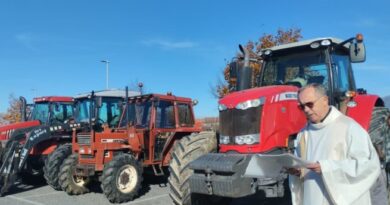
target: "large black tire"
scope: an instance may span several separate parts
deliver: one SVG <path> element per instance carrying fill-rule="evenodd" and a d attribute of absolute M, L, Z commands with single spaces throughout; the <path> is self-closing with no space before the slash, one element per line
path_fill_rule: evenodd
<path fill-rule="evenodd" d="M 44 173 L 44 177 L 48 185 L 50 185 L 53 189 L 57 190 L 61 190 L 61 187 L 58 181 L 59 181 L 59 176 L 60 168 L 62 164 L 65 160 L 67 158 L 72 154 L 72 145 L 69 143 L 68 143 L 58 146 L 56 150 L 50 154 L 48 156 L 45 162 L 45 165 L 43 169 Z"/>
<path fill-rule="evenodd" d="M 389 143 L 390 138 L 390 130 L 389 125 L 386 120 L 390 117 L 390 112 L 388 108 L 384 107 L 374 107 L 371 118 L 370 123 L 369 132 L 372 142 L 377 150 L 379 156 L 386 162 L 390 161 L 389 156 L 390 158 L 390 146 L 389 148 L 390 142 Z M 388 199 L 390 205 L 390 192 L 389 179 L 387 179 L 387 185 Z M 374 186 L 379 186 L 375 184 Z"/>
<path fill-rule="evenodd" d="M 129 154 L 120 154 L 115 156 L 112 161 L 105 165 L 102 176 L 102 189 L 108 200 L 113 203 L 121 203 L 126 202 L 132 200 L 138 194 L 141 187 L 143 167 L 139 161 Z"/>
<path fill-rule="evenodd" d="M 173 149 L 172 155 L 172 159 L 169 166 L 170 175 L 168 181 L 170 188 L 170 195 L 175 205 L 186 205 L 209 204 L 217 201 L 221 202 L 218 204 L 228 204 L 216 199 L 218 197 L 209 196 L 198 194 L 191 194 L 191 191 L 189 187 L 189 177 L 193 174 L 193 170 L 188 168 L 189 163 L 201 156 L 205 154 L 217 151 L 217 140 L 215 132 L 202 132 L 200 133 L 194 133 L 188 136 L 183 137 L 180 141 L 176 143 Z"/>
<path fill-rule="evenodd" d="M 382 152 L 383 156 L 389 155 L 385 152 L 387 151 L 388 152 L 390 150 L 386 150 L 386 147 L 389 139 L 389 126 L 387 123 L 387 117 L 388 119 L 390 113 L 387 107 L 374 107 L 373 110 L 370 123 L 369 132 L 372 142 L 375 145 L 379 145 L 380 150 L 377 151 Z M 375 147 L 378 148 L 378 146 Z M 387 161 L 389 160 L 388 158 Z"/>
<path fill-rule="evenodd" d="M 59 178 L 58 182 L 62 189 L 70 195 L 77 195 L 84 194 L 88 192 L 89 192 L 88 184 L 90 180 L 89 178 L 74 176 L 74 171 L 75 167 L 78 163 L 78 154 L 73 154 L 68 157 L 60 167 Z"/>
<path fill-rule="evenodd" d="M 3 153 L 4 149 L 3 151 L 3 146 L 1 142 L 0 145 L 0 167 L 2 163 L 2 157 Z"/>

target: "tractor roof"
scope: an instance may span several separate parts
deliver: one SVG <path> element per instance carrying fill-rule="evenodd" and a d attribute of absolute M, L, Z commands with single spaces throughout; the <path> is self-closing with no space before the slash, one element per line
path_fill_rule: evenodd
<path fill-rule="evenodd" d="M 43 96 L 41 97 L 37 97 L 32 100 L 36 103 L 45 102 L 73 102 L 73 98 L 72 97 L 64 96 Z"/>
<path fill-rule="evenodd" d="M 289 43 L 272 47 L 270 48 L 262 49 L 262 51 L 269 50 L 275 51 L 287 49 L 292 48 L 307 46 L 314 42 L 319 42 L 323 40 L 330 40 L 332 44 L 338 44 L 342 42 L 344 42 L 340 39 L 331 37 L 324 37 L 322 38 L 318 38 L 301 41 L 296 42 L 292 43 Z M 345 46 L 343 47 L 347 48 L 349 47 L 349 43 L 347 43 L 343 45 Z"/>
<path fill-rule="evenodd" d="M 117 89 L 109 89 L 111 90 L 94 91 L 94 95 L 96 96 L 107 97 L 126 97 L 126 92 L 125 90 Z M 85 98 L 91 95 L 91 92 L 87 92 L 89 93 L 84 93 L 76 95 L 75 98 L 77 99 L 81 98 Z M 128 91 L 128 96 L 133 96 L 140 95 L 140 92 L 136 91 Z"/>
<path fill-rule="evenodd" d="M 129 100 L 146 99 L 158 98 L 162 100 L 175 101 L 190 102 L 192 101 L 191 98 L 183 97 L 176 96 L 171 94 L 172 93 L 167 93 L 166 95 L 162 94 L 158 94 L 153 93 L 149 94 L 141 95 L 137 96 L 129 97 Z"/>

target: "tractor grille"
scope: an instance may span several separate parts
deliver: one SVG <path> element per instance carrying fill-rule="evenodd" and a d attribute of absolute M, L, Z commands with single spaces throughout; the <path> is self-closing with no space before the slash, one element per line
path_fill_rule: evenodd
<path fill-rule="evenodd" d="M 261 114 L 263 106 L 258 106 L 260 107 L 250 108 L 245 110 L 235 109 L 228 109 L 220 112 L 220 134 L 224 136 L 231 136 L 229 137 L 251 134 L 260 133 Z"/>
<path fill-rule="evenodd" d="M 95 157 L 93 155 L 83 154 L 82 154 L 79 156 L 83 159 L 92 159 Z"/>
<path fill-rule="evenodd" d="M 91 143 L 91 136 L 89 135 L 78 135 L 77 138 L 77 143 L 80 145 L 90 145 Z"/>

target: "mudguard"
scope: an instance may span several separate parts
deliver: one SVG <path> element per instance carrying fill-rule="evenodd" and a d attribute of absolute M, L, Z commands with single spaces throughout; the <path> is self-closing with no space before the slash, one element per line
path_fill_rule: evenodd
<path fill-rule="evenodd" d="M 370 125 L 371 115 L 372 112 L 379 98 L 379 96 L 375 95 L 357 95 L 354 99 L 354 101 L 358 104 L 354 107 L 348 107 L 347 111 L 347 115 L 357 121 L 362 127 L 368 131 Z"/>

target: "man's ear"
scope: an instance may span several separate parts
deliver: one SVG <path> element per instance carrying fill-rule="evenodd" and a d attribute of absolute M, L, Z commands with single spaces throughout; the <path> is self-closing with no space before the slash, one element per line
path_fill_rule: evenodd
<path fill-rule="evenodd" d="M 328 96 L 324 96 L 324 100 L 326 101 L 326 104 L 329 104 L 329 97 Z"/>

